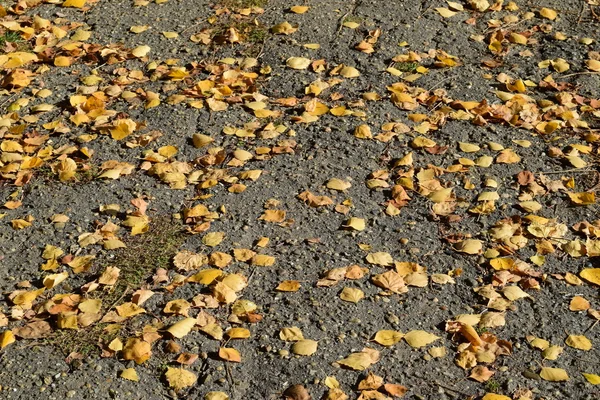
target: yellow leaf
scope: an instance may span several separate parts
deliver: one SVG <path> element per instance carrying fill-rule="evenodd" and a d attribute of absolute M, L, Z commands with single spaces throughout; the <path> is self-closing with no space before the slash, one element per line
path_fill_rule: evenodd
<path fill-rule="evenodd" d="M 459 142 L 459 147 L 461 151 L 468 153 L 476 152 L 480 150 L 480 146 L 479 146 L 475 144 L 467 143 L 463 142 Z"/>
<path fill-rule="evenodd" d="M 281 282 L 276 288 L 276 290 L 284 292 L 295 292 L 299 290 L 301 286 L 299 281 L 295 280 L 288 280 Z"/>
<path fill-rule="evenodd" d="M 549 360 L 556 360 L 562 353 L 564 349 L 560 346 L 552 345 L 543 350 L 542 353 L 543 358 Z"/>
<path fill-rule="evenodd" d="M 441 203 L 445 202 L 449 200 L 452 194 L 452 188 L 445 188 L 443 189 L 437 190 L 428 195 L 428 197 L 432 202 L 437 203 Z"/>
<path fill-rule="evenodd" d="M 275 262 L 275 257 L 274 257 L 267 255 L 262 254 L 258 254 L 254 256 L 253 256 L 250 262 L 252 265 L 268 267 L 268 266 L 272 266 Z"/>
<path fill-rule="evenodd" d="M 472 239 L 468 239 L 463 241 L 462 241 L 455 244 L 454 247 L 456 251 L 468 254 L 479 254 L 482 249 L 482 243 L 480 240 Z"/>
<path fill-rule="evenodd" d="M 150 27 L 147 25 L 140 25 L 136 26 L 131 26 L 129 30 L 130 30 L 130 32 L 138 34 L 143 32 L 149 29 Z"/>
<path fill-rule="evenodd" d="M 226 393 L 218 391 L 213 391 L 209 392 L 204 396 L 204 400 L 229 400 L 229 396 Z"/>
<path fill-rule="evenodd" d="M 330 189 L 340 191 L 344 191 L 348 189 L 352 186 L 349 182 L 336 178 L 332 178 L 327 182 L 326 187 Z"/>
<path fill-rule="evenodd" d="M 47 275 L 49 276 L 44 277 L 43 282 L 44 287 L 48 289 L 52 289 L 53 288 L 65 280 L 69 276 L 67 272 L 62 272 L 62 273 Z"/>
<path fill-rule="evenodd" d="M 126 360 L 134 360 L 138 364 L 142 363 L 149 359 L 152 353 L 150 343 L 136 338 L 129 338 L 127 342 L 122 351 L 123 358 Z"/>
<path fill-rule="evenodd" d="M 286 341 L 297 341 L 302 340 L 304 339 L 303 335 L 301 331 L 298 327 L 285 327 L 287 328 L 282 328 L 279 334 L 280 339 Z"/>
<path fill-rule="evenodd" d="M 219 325 L 215 323 L 210 323 L 200 328 L 200 330 L 216 340 L 222 340 L 223 338 L 223 330 L 220 325 Z"/>
<path fill-rule="evenodd" d="M 340 298 L 345 301 L 350 302 L 356 303 L 363 299 L 365 295 L 363 291 L 357 288 L 355 288 L 345 287 L 340 294 Z"/>
<path fill-rule="evenodd" d="M 557 12 L 555 10 L 548 8 L 544 8 L 541 8 L 539 12 L 541 16 L 547 19 L 551 20 L 555 20 L 557 16 Z"/>
<path fill-rule="evenodd" d="M 590 60 L 586 60 L 586 65 L 589 70 L 596 72 L 600 72 L 600 62 L 599 60 L 595 60 L 591 59 Z"/>
<path fill-rule="evenodd" d="M 355 68 L 350 66 L 345 66 L 340 70 L 339 74 L 345 78 L 354 78 L 360 76 L 360 72 Z"/>
<path fill-rule="evenodd" d="M 441 16 L 445 18 L 449 18 L 457 14 L 457 12 L 449 10 L 449 9 L 439 7 L 441 8 L 435 8 L 435 9 Z"/>
<path fill-rule="evenodd" d="M 291 12 L 298 14 L 302 14 L 306 13 L 309 9 L 309 7 L 307 6 L 292 6 L 290 9 Z"/>
<path fill-rule="evenodd" d="M 115 307 L 116 310 L 118 315 L 122 317 L 127 318 L 140 314 L 145 313 L 145 309 L 131 302 L 127 302 Z"/>
<path fill-rule="evenodd" d="M 214 247 L 220 244 L 223 240 L 225 236 L 225 232 L 211 232 L 207 234 L 202 238 L 202 241 L 205 245 L 210 247 Z"/>
<path fill-rule="evenodd" d="M 140 381 L 139 380 L 138 374 L 134 368 L 128 368 L 123 370 L 122 369 L 120 376 L 121 378 L 136 382 Z"/>
<path fill-rule="evenodd" d="M 347 357 L 341 360 L 338 360 L 337 363 L 350 369 L 358 371 L 362 371 L 366 369 L 373 364 L 373 360 L 370 354 L 364 351 L 362 352 L 352 353 Z"/>
<path fill-rule="evenodd" d="M 490 264 L 495 270 L 500 271 L 505 270 L 509 270 L 513 269 L 515 265 L 515 261 L 513 259 L 506 257 L 502 258 L 498 258 L 490 260 Z"/>
<path fill-rule="evenodd" d="M 207 135 L 195 133 L 192 137 L 193 144 L 195 148 L 201 148 L 206 146 L 215 141 L 214 140 L 213 138 Z"/>
<path fill-rule="evenodd" d="M 568 193 L 568 195 L 572 203 L 578 205 L 590 205 L 595 203 L 595 193 L 593 192 L 580 192 L 578 193 Z"/>
<path fill-rule="evenodd" d="M 364 124 L 363 124 L 356 127 L 354 132 L 354 136 L 360 139 L 371 139 L 372 137 L 371 129 L 368 125 Z"/>
<path fill-rule="evenodd" d="M 285 219 L 286 215 L 286 211 L 282 210 L 265 210 L 263 214 L 259 219 L 259 220 L 263 220 L 268 222 L 279 223 L 283 222 Z"/>
<path fill-rule="evenodd" d="M 510 397 L 502 395 L 491 393 L 486 393 L 486 395 L 480 400 L 512 400 Z"/>
<path fill-rule="evenodd" d="M 68 7 L 81 8 L 85 5 L 86 1 L 87 0 L 65 0 L 62 5 L 64 7 Z"/>
<path fill-rule="evenodd" d="M 589 309 L 591 305 L 589 301 L 584 298 L 580 296 L 576 296 L 574 297 L 573 297 L 570 303 L 569 308 L 571 311 L 584 311 Z"/>
<path fill-rule="evenodd" d="M 71 65 L 72 63 L 72 59 L 71 57 L 63 56 L 56 56 L 54 60 L 54 65 L 60 67 L 67 67 Z"/>
<path fill-rule="evenodd" d="M 582 278 L 587 281 L 597 285 L 600 285 L 600 268 L 589 268 L 587 269 L 583 269 L 580 273 L 581 278 Z"/>
<path fill-rule="evenodd" d="M 401 332 L 390 330 L 380 330 L 375 334 L 374 341 L 384 346 L 391 346 L 399 342 L 405 335 Z"/>
<path fill-rule="evenodd" d="M 392 257 L 389 253 L 385 252 L 377 252 L 375 253 L 369 253 L 366 258 L 366 261 L 371 264 L 383 266 L 387 266 L 393 264 L 393 261 L 394 262 Z"/>
<path fill-rule="evenodd" d="M 352 217 L 342 226 L 347 229 L 352 229 L 358 231 L 362 231 L 366 228 L 366 223 L 364 219 L 355 217 Z"/>
<path fill-rule="evenodd" d="M 15 337 L 12 331 L 10 330 L 6 330 L 0 334 L 0 349 L 3 349 L 9 345 L 15 342 Z"/>
<path fill-rule="evenodd" d="M 165 377 L 170 387 L 173 388 L 176 392 L 188 387 L 193 386 L 197 380 L 197 376 L 193 372 L 180 368 L 176 368 L 168 367 L 166 372 Z"/>
<path fill-rule="evenodd" d="M 239 352 L 235 349 L 233 348 L 227 348 L 223 347 L 221 348 L 220 348 L 218 353 L 220 358 L 226 361 L 239 363 L 240 361 L 241 363 L 241 356 Z"/>
<path fill-rule="evenodd" d="M 426 346 L 431 343 L 440 339 L 440 337 L 422 330 L 414 330 L 409 332 L 404 336 L 404 340 L 413 348 L 418 348 Z"/>
<path fill-rule="evenodd" d="M 582 374 L 589 383 L 593 385 L 597 385 L 600 384 L 600 377 L 599 375 L 586 373 L 582 373 Z"/>
<path fill-rule="evenodd" d="M 137 124 L 133 120 L 129 119 L 119 119 L 114 124 L 114 128 L 110 130 L 111 136 L 114 140 L 120 140 L 128 136 L 132 133 L 137 129 Z"/>
<path fill-rule="evenodd" d="M 167 330 L 173 337 L 177 338 L 181 338 L 187 335 L 196 324 L 196 318 L 185 318 L 170 326 Z"/>
<path fill-rule="evenodd" d="M 570 156 L 567 156 L 565 157 L 567 160 L 573 167 L 578 168 L 583 168 L 587 166 L 587 164 L 583 159 L 578 156 L 574 155 Z"/>
<path fill-rule="evenodd" d="M 132 55 L 138 58 L 142 58 L 146 56 L 150 51 L 151 49 L 150 47 L 146 45 L 141 45 L 143 46 L 139 46 L 133 49 L 131 52 Z"/>
<path fill-rule="evenodd" d="M 541 378 L 547 381 L 554 382 L 564 381 L 568 381 L 569 377 L 567 373 L 564 369 L 558 368 L 543 367 L 541 370 L 540 375 Z"/>
<path fill-rule="evenodd" d="M 311 60 L 306 58 L 300 57 L 291 57 L 286 60 L 286 65 L 290 68 L 294 69 L 299 70 L 307 69 L 309 66 L 311 62 Z"/>
<path fill-rule="evenodd" d="M 587 351 L 591 350 L 592 346 L 592 342 L 586 337 L 582 335 L 569 335 L 565 341 L 565 343 L 569 346 L 580 350 Z"/>
<path fill-rule="evenodd" d="M 232 328 L 227 331 L 226 334 L 229 339 L 244 339 L 249 338 L 251 335 L 251 331 L 245 328 L 235 327 L 237 328 Z"/>
<path fill-rule="evenodd" d="M 314 354 L 317 350 L 318 342 L 313 340 L 307 339 L 303 339 L 298 341 L 293 344 L 291 349 L 292 353 L 299 355 L 308 356 Z"/>

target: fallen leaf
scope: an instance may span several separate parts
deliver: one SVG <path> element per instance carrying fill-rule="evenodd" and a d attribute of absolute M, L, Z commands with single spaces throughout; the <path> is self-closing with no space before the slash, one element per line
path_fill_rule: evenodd
<path fill-rule="evenodd" d="M 291 349 L 292 353 L 299 355 L 308 356 L 314 354 L 317 350 L 318 342 L 313 340 L 307 339 L 303 339 L 297 341 L 293 344 Z"/>
<path fill-rule="evenodd" d="M 123 359 L 128 360 L 134 360 L 137 364 L 141 364 L 150 358 L 152 354 L 151 350 L 151 346 L 148 342 L 141 340 L 137 338 L 131 338 L 127 340 L 126 344 L 123 348 L 122 353 Z"/>
<path fill-rule="evenodd" d="M 380 330 L 375 334 L 374 341 L 384 346 L 391 346 L 399 342 L 405 335 L 401 332 L 390 330 Z"/>
<path fill-rule="evenodd" d="M 173 337 L 177 338 L 181 338 L 187 335 L 192 329 L 196 323 L 196 318 L 185 318 L 180 320 L 168 328 L 167 330 Z"/>
<path fill-rule="evenodd" d="M 312 398 L 307 390 L 304 386 L 300 385 L 292 385 L 285 390 L 282 394 L 284 400 L 312 400 Z"/>
<path fill-rule="evenodd" d="M 407 332 L 404 336 L 404 340 L 413 348 L 418 348 L 423 347 L 440 339 L 440 337 L 422 330 L 415 330 Z"/>
<path fill-rule="evenodd" d="M 358 352 L 351 354 L 347 357 L 341 360 L 338 360 L 337 363 L 345 367 L 358 371 L 362 371 L 366 369 L 374 363 L 372 358 L 370 354 L 366 352 Z"/>
<path fill-rule="evenodd" d="M 227 361 L 236 363 L 240 363 L 241 361 L 241 356 L 239 352 L 235 349 L 233 348 L 229 348 L 221 347 L 218 352 L 219 357 L 224 360 Z"/>
<path fill-rule="evenodd" d="M 311 62 L 311 60 L 306 58 L 300 57 L 291 57 L 286 60 L 286 65 L 290 68 L 294 69 L 299 70 L 307 69 Z"/>
<path fill-rule="evenodd" d="M 165 373 L 165 377 L 170 387 L 174 389 L 177 392 L 185 388 L 193 386 L 197 380 L 197 376 L 191 371 L 180 368 L 167 367 L 167 371 Z"/>
<path fill-rule="evenodd" d="M 582 335 L 569 335 L 565 341 L 565 343 L 569 346 L 580 350 L 587 351 L 591 350 L 592 346 L 592 344 L 590 340 L 586 337 Z"/>
<path fill-rule="evenodd" d="M 600 384 L 600 376 L 595 374 L 583 373 L 582 374 L 589 384 L 596 385 Z"/>
<path fill-rule="evenodd" d="M 547 381 L 553 382 L 568 381 L 569 379 L 568 373 L 564 369 L 558 368 L 542 367 L 540 374 L 541 378 Z"/>
<path fill-rule="evenodd" d="M 128 368 L 121 371 L 120 376 L 121 378 L 132 381 L 136 382 L 140 381 L 137 373 L 135 369 L 133 368 Z"/>
<path fill-rule="evenodd" d="M 354 303 L 358 303 L 365 296 L 363 291 L 357 288 L 345 287 L 340 294 L 340 298 L 345 301 Z"/>
<path fill-rule="evenodd" d="M 583 269 L 580 273 L 581 278 L 582 278 L 587 281 L 600 286 L 600 268 L 590 268 L 586 269 Z"/>

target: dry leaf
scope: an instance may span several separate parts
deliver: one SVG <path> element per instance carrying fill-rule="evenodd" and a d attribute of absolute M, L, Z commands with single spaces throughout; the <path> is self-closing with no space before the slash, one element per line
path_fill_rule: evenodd
<path fill-rule="evenodd" d="M 285 390 L 282 394 L 284 400 L 312 400 L 312 398 L 304 386 L 300 385 L 292 385 Z"/>
<path fill-rule="evenodd" d="M 340 298 L 345 301 L 349 302 L 356 303 L 363 299 L 365 295 L 363 291 L 357 288 L 345 287 L 340 294 Z"/>
<path fill-rule="evenodd" d="M 565 341 L 566 344 L 571 347 L 581 350 L 588 351 L 592 349 L 592 344 L 590 340 L 586 337 L 582 335 L 569 335 Z"/>
<path fill-rule="evenodd" d="M 553 382 L 568 381 L 569 377 L 567 373 L 564 369 L 558 368 L 542 367 L 540 374 L 541 378 L 547 381 Z"/>
<path fill-rule="evenodd" d="M 238 363 L 242 362 L 241 361 L 241 356 L 239 352 L 235 349 L 233 348 L 229 348 L 221 347 L 219 350 L 218 354 L 220 358 L 226 361 Z"/>
<path fill-rule="evenodd" d="M 135 369 L 133 368 L 128 368 L 121 371 L 120 376 L 121 378 L 132 381 L 136 382 L 140 381 L 137 373 Z"/>
<path fill-rule="evenodd" d="M 197 376 L 193 372 L 186 370 L 182 368 L 177 368 L 167 367 L 167 370 L 165 374 L 165 377 L 170 387 L 174 389 L 177 392 L 181 390 L 194 385 L 197 380 Z"/>
<path fill-rule="evenodd" d="M 167 330 L 173 337 L 177 338 L 181 338 L 187 335 L 192 329 L 196 323 L 196 318 L 185 318 L 180 320 L 168 328 Z"/>
<path fill-rule="evenodd" d="M 314 354 L 317 350 L 318 342 L 313 340 L 307 339 L 303 339 L 297 341 L 293 344 L 291 349 L 292 353 L 299 355 L 308 356 Z"/>
<path fill-rule="evenodd" d="M 437 336 L 422 330 L 414 330 L 408 332 L 404 335 L 404 339 L 410 346 L 414 348 L 418 348 L 423 347 L 440 339 L 441 338 Z"/>
<path fill-rule="evenodd" d="M 405 335 L 401 332 L 390 330 L 380 330 L 375 334 L 374 341 L 384 346 L 391 346 L 399 342 Z"/>

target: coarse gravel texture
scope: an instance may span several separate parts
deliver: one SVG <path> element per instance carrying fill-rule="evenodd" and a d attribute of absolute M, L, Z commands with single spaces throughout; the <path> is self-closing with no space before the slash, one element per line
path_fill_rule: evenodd
<path fill-rule="evenodd" d="M 381 360 L 368 370 L 408 389 L 405 399 L 476 399 L 493 390 L 511 397 L 520 389 L 531 389 L 535 399 L 600 399 L 600 390 L 584 380 L 582 372 L 600 374 L 600 328 L 583 312 L 568 311 L 570 298 L 579 294 L 599 308 L 598 287 L 591 285 L 573 286 L 551 276 L 541 280 L 541 290 L 526 290 L 532 297 L 518 300 L 506 314 L 506 325 L 488 330 L 499 338 L 513 343 L 513 354 L 500 357 L 489 367 L 495 371 L 491 385 L 468 379 L 470 372 L 455 365 L 456 344 L 445 330 L 445 323 L 460 314 L 478 314 L 488 309 L 474 288 L 491 282 L 492 271 L 484 257 L 457 253 L 444 238 L 455 232 L 479 237 L 501 218 L 528 214 L 515 206 L 519 192 L 514 176 L 523 170 L 554 173 L 572 167 L 546 154 L 550 145 L 562 148 L 581 139 L 566 133 L 550 143 L 550 137 L 504 124 L 478 125 L 453 119 L 428 136 L 449 150 L 443 155 L 414 150 L 419 166 L 449 166 L 465 155 L 458 150 L 456 142 L 497 142 L 516 149 L 522 160 L 516 164 L 496 164 L 443 178 L 456 189 L 456 197 L 471 198 L 463 186 L 466 177 L 482 192 L 486 178 L 496 179 L 500 198 L 496 211 L 488 215 L 471 215 L 461 208 L 462 221 L 451 224 L 432 213 L 432 203 L 425 197 L 411 192 L 412 200 L 394 217 L 384 214 L 388 191 L 372 191 L 364 184 L 370 173 L 389 167 L 389 160 L 405 156 L 414 134 L 402 134 L 389 143 L 358 139 L 352 134 L 360 118 L 324 115 L 311 124 L 292 124 L 289 111 L 281 120 L 295 131 L 295 152 L 250 162 L 245 168 L 263 170 L 262 176 L 242 193 L 233 194 L 220 182 L 204 202 L 211 211 L 227 209 L 209 230 L 225 232 L 227 238 L 213 250 L 202 245 L 202 235 L 187 235 L 182 248 L 202 253 L 252 247 L 260 236 L 272 239 L 265 252 L 278 259 L 273 267 L 257 267 L 235 262 L 226 271 L 243 273 L 250 280 L 240 296 L 257 304 L 263 321 L 245 325 L 253 336 L 230 344 L 242 354 L 241 364 L 223 362 L 215 355 L 223 344 L 196 331 L 177 341 L 185 351 L 204 356 L 188 368 L 200 377 L 194 386 L 176 394 L 162 376 L 176 357 L 163 349 L 164 341 L 156 343 L 152 358 L 141 366 L 115 356 L 102 359 L 94 350 L 76 362 L 66 363 L 66 356 L 52 340 L 19 340 L 0 352 L 0 399 L 140 399 L 201 398 L 210 391 L 224 391 L 232 399 L 277 399 L 290 384 L 303 384 L 316 400 L 326 395 L 325 377 L 335 376 L 350 399 L 359 398 L 357 383 L 367 374 L 341 368 L 334 362 L 367 346 L 381 350 Z M 52 20 L 58 17 L 86 24 L 92 31 L 91 41 L 104 45 L 120 43 L 129 48 L 148 44 L 151 60 L 180 59 L 178 65 L 249 55 L 273 70 L 259 85 L 259 93 L 272 98 L 305 97 L 305 87 L 319 76 L 310 70 L 293 71 L 284 65 L 289 57 L 304 57 L 353 66 L 362 73 L 358 78 L 344 80 L 333 89 L 347 101 L 358 101 L 364 92 L 375 91 L 382 95 L 399 78 L 385 72 L 395 55 L 406 51 L 399 42 L 420 53 L 439 48 L 461 60 L 456 68 L 432 69 L 412 85 L 428 89 L 445 89 L 449 98 L 497 103 L 495 92 L 503 85 L 483 75 L 504 73 L 539 83 L 550 71 L 538 68 L 539 61 L 561 57 L 572 63 L 572 72 L 584 71 L 588 50 L 599 50 L 597 42 L 587 46 L 577 41 L 583 37 L 598 38 L 599 22 L 583 0 L 517 0 L 521 13 L 547 7 L 557 10 L 560 18 L 551 22 L 537 17 L 522 21 L 523 28 L 551 23 L 552 33 L 537 32 L 527 57 L 512 49 L 503 59 L 503 65 L 493 70 L 482 68 L 481 60 L 494 58 L 485 43 L 471 37 L 487 33 L 489 19 L 501 19 L 510 12 L 462 12 L 451 18 L 442 18 L 434 8 L 448 6 L 443 0 L 264 1 L 264 12 L 250 17 L 266 30 L 264 41 L 208 46 L 189 41 L 215 12 L 215 2 L 200 0 L 172 0 L 135 7 L 132 0 L 98 0 L 86 11 L 44 3 L 26 12 Z M 103 134 L 85 145 L 93 151 L 93 166 L 112 159 L 135 164 L 135 172 L 115 180 L 61 182 L 54 176 L 36 175 L 22 190 L 22 205 L 0 220 L 0 288 L 7 298 L 0 303 L 0 310 L 10 316 L 8 295 L 24 280 L 40 288 L 42 250 L 49 243 L 75 255 L 78 235 L 112 219 L 98 212 L 101 205 L 118 203 L 123 211 L 132 209 L 130 200 L 146 195 L 150 216 L 170 216 L 195 203 L 194 184 L 177 191 L 139 169 L 143 148 L 131 149 Z M 206 152 L 191 145 L 192 134 L 201 133 L 215 137 L 214 145 L 229 149 L 270 145 L 268 140 L 238 138 L 221 134 L 225 126 L 240 126 L 256 119 L 241 106 L 218 112 L 164 103 L 149 109 L 119 99 L 110 107 L 164 134 L 148 148 L 172 145 L 178 148 L 177 160 L 193 160 Z M 356 264 L 369 267 L 371 274 L 385 272 L 385 268 L 367 265 L 360 243 L 369 244 L 374 251 L 389 252 L 395 260 L 415 262 L 427 268 L 428 275 L 463 269 L 455 284 L 412 287 L 406 294 L 386 296 L 367 277 L 328 288 L 315 286 L 325 270 Z M 141 69 L 145 64 L 133 59 L 114 65 L 79 64 L 64 68 L 54 68 L 37 78 L 36 85 L 52 89 L 52 96 L 29 104 L 63 102 L 76 93 L 80 78 L 95 68 L 105 77 L 118 68 Z M 388 348 L 372 342 L 373 335 L 384 328 L 400 331 L 425 330 L 442 338 L 433 345 L 447 347 L 447 356 L 432 359 L 425 349 L 414 349 L 402 342 Z M 579 222 L 597 220 L 598 206 L 573 207 L 567 197 L 554 193 L 542 199 L 541 217 L 555 218 L 570 227 Z M 149 311 L 130 327 L 132 333 L 156 318 L 168 325 L 178 319 L 160 313 L 167 300 L 192 299 L 200 289 L 189 284 L 170 292 L 160 289 L 144 307 Z M 424 106 L 408 113 L 388 101 L 368 102 L 366 122 L 374 129 L 392 120 L 409 124 L 406 114 L 429 112 Z M 290 325 L 300 327 L 305 337 L 319 341 L 318 352 L 308 357 L 289 355 L 290 344 L 279 339 L 279 330 Z M 548 255 L 541 271 L 547 274 L 577 273 L 583 268 L 598 265 L 595 258 Z M 338 214 L 332 207 L 310 208 L 296 197 L 305 190 L 331 197 L 336 205 L 350 197 L 353 205 L 349 215 Z M 98 247 L 83 251 L 98 255 L 91 270 L 68 280 L 72 291 L 96 277 L 112 260 L 111 252 Z M 577 86 L 578 94 L 592 98 L 600 96 L 600 74 L 579 74 L 564 79 Z M 529 334 L 566 347 L 557 361 L 547 361 L 526 342 Z M 259 220 L 268 199 L 277 199 L 293 223 L 287 227 Z M 565 382 L 547 382 L 538 376 L 541 365 L 566 369 L 571 379 Z M 374 54 L 365 54 L 354 49 L 370 29 L 382 29 Z M 595 346 L 583 352 L 563 345 L 570 333 L 586 335 Z M 365 298 L 356 304 L 338 298 L 344 285 L 364 290 Z M 56 148 L 87 132 L 85 124 L 52 139 Z M 284 21 L 299 25 L 298 32 L 285 36 L 268 33 L 270 27 Z M 366 229 L 358 232 L 339 229 L 350 215 L 366 219 Z M 344 193 L 328 190 L 324 183 L 334 177 L 349 181 L 353 186 Z M 296 293 L 278 292 L 273 289 L 284 280 L 298 280 L 302 287 Z M 28 215 L 35 217 L 33 226 L 20 230 L 11 229 L 10 221 Z M 575 175 L 576 183 L 587 189 L 598 183 L 593 173 Z M 227 306 L 209 311 L 226 327 L 229 314 Z M 119 378 L 120 370 L 135 367 L 139 383 Z M 49 221 L 54 214 L 69 215 L 66 227 L 58 229 Z M 17 188 L 0 180 L 0 197 L 6 200 Z M 150 81 L 135 86 L 161 93 L 163 82 Z M 299 2 L 311 6 L 306 14 L 294 14 L 288 10 Z M 356 30 L 340 26 L 345 15 L 361 24 Z M 39 116 L 44 123 L 62 117 L 57 110 Z M 148 25 L 152 28 L 138 35 L 128 31 L 133 25 Z M 525 260 L 536 253 L 532 245 L 518 254 Z M 511 140 L 530 140 L 531 147 L 516 147 Z M 176 39 L 164 38 L 162 31 L 180 32 Z M 567 41 L 553 40 L 555 31 L 565 33 Z M 302 47 L 307 43 L 320 43 L 318 51 Z M 496 155 L 484 145 L 478 155 Z M 12 94 L 0 96 L 3 109 Z M 152 288 L 152 273 L 145 277 L 147 287 Z M 27 87 L 21 94 L 32 96 Z"/>

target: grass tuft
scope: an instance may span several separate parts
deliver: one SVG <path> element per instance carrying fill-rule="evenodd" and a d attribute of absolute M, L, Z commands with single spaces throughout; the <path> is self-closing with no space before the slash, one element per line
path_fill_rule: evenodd
<path fill-rule="evenodd" d="M 102 301 L 103 308 L 102 313 L 107 313 L 115 306 L 128 301 L 133 292 L 143 287 L 158 268 L 170 268 L 173 258 L 185 240 L 185 234 L 181 222 L 173 221 L 170 216 L 156 216 L 151 220 L 149 230 L 141 235 L 131 236 L 124 240 L 127 247 L 114 252 L 115 256 L 109 264 L 120 268 L 119 278 L 110 291 L 99 291 L 90 293 Z M 77 330 L 58 330 L 46 340 L 46 344 L 52 345 L 66 355 L 73 353 L 78 353 L 84 356 L 90 356 L 99 354 L 99 342 L 108 343 L 118 336 L 131 330 L 127 323 L 135 320 L 127 320 L 118 332 L 108 332 L 104 329 L 108 324 L 96 323 L 88 327 Z"/>

